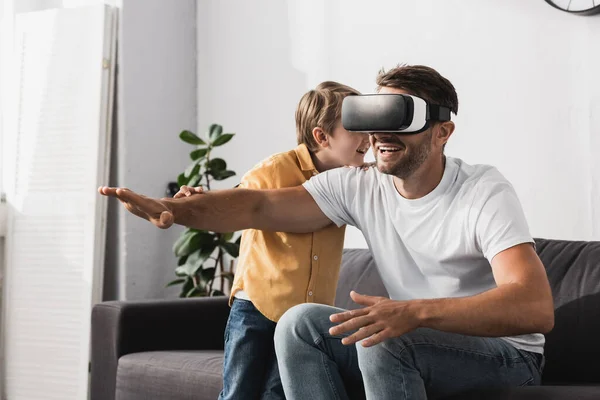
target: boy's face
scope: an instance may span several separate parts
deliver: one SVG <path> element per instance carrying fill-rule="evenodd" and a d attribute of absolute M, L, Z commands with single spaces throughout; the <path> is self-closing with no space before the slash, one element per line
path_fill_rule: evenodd
<path fill-rule="evenodd" d="M 343 128 L 341 121 L 337 121 L 332 133 L 328 138 L 329 145 L 326 150 L 330 153 L 329 158 L 340 166 L 362 166 L 364 163 L 364 156 L 370 147 L 369 140 L 369 136 L 367 133 L 349 132 Z"/>

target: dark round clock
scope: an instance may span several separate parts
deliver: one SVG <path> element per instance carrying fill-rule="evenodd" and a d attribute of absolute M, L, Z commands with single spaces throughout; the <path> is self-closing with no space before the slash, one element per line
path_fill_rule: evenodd
<path fill-rule="evenodd" d="M 591 15 L 600 13 L 600 0 L 544 0 L 549 4 L 558 9 L 569 13 L 581 15 Z"/>

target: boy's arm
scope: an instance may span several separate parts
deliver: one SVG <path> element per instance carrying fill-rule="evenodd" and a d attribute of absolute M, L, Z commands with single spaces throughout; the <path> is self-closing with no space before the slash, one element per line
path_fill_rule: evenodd
<path fill-rule="evenodd" d="M 298 186 L 292 188 L 265 190 L 254 190 L 241 188 L 209 192 L 204 194 L 176 199 L 155 199 L 140 195 L 128 189 L 103 187 L 99 188 L 99 192 L 104 195 L 118 198 L 130 212 L 151 222 L 158 227 L 164 229 L 168 228 L 174 223 L 193 228 L 221 232 L 231 232 L 250 228 L 271 231 L 302 233 L 315 232 L 333 223 L 322 211 L 304 187 Z"/>

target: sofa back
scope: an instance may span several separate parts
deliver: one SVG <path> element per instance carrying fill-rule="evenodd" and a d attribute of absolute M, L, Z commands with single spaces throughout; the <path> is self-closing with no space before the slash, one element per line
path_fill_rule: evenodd
<path fill-rule="evenodd" d="M 600 383 L 600 326 L 600 242 L 586 242 L 540 239 L 536 239 L 537 251 L 546 269 L 552 290 L 555 308 L 555 327 L 546 337 L 545 355 L 546 361 L 543 378 L 544 383 Z M 360 308 L 348 297 L 351 289 L 363 294 L 381 296 L 387 296 L 387 292 L 378 273 L 375 263 L 368 249 L 346 249 L 343 254 L 342 265 L 336 295 L 336 306 L 347 309 Z"/>
<path fill-rule="evenodd" d="M 600 383 L 600 293 L 600 242 L 569 241 L 536 239 L 537 252 L 546 268 L 553 294 L 555 309 L 555 327 L 546 337 L 545 353 L 546 357 L 546 364 L 543 377 L 544 383 Z"/>

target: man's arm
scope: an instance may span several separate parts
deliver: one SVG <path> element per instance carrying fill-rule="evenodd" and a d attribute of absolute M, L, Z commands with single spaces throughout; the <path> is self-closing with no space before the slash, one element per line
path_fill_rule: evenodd
<path fill-rule="evenodd" d="M 397 337 L 419 327 L 425 327 L 467 335 L 496 337 L 535 333 L 548 333 L 554 326 L 554 310 L 552 296 L 545 269 L 531 244 L 521 244 L 500 252 L 492 259 L 492 268 L 497 287 L 477 295 L 468 297 L 402 301 L 395 301 L 385 298 L 350 293 L 354 301 L 367 307 L 333 315 L 330 320 L 340 324 L 330 329 L 330 334 L 337 335 L 352 330 L 361 329 L 343 340 L 343 344 L 351 344 L 364 339 L 362 343 L 365 347 L 374 345 L 388 338 Z"/>
<path fill-rule="evenodd" d="M 440 330 L 478 336 L 508 336 L 531 333 L 547 333 L 554 327 L 554 311 L 552 295 L 545 269 L 531 244 L 521 244 L 503 251 L 492 259 L 492 268 L 497 288 L 470 297 L 427 300 L 418 300 L 414 302 L 415 311 L 418 315 L 419 325 Z"/>
<path fill-rule="evenodd" d="M 268 190 L 234 189 L 215 191 L 176 199 L 153 199 L 123 188 L 100 187 L 99 192 L 104 195 L 118 198 L 130 212 L 153 223 L 157 226 L 164 229 L 169 227 L 174 223 L 193 228 L 221 232 L 231 232 L 250 228 L 264 230 L 303 233 L 316 231 L 332 223 L 323 213 L 304 187 Z"/>

